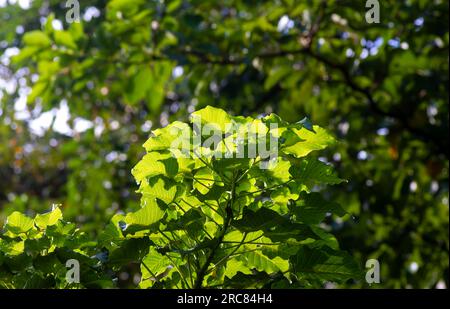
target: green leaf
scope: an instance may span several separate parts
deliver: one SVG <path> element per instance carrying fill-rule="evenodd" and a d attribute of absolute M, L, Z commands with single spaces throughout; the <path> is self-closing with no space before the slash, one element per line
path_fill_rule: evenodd
<path fill-rule="evenodd" d="M 49 288 L 54 286 L 54 280 L 50 277 L 45 277 L 41 274 L 36 272 L 26 271 L 18 274 L 14 277 L 13 282 L 16 287 L 23 289 L 38 289 Z"/>
<path fill-rule="evenodd" d="M 150 287 L 157 281 L 162 280 L 167 273 L 173 267 L 169 258 L 157 252 L 152 246 L 149 250 L 149 252 L 142 261 L 140 269 L 142 275 L 140 285 L 141 288 Z"/>
<path fill-rule="evenodd" d="M 156 201 L 150 202 L 150 199 L 149 202 L 136 212 L 128 213 L 123 221 L 127 224 L 126 231 L 132 233 L 140 230 L 147 229 L 152 225 L 156 223 L 163 217 L 165 212 L 161 210 Z"/>
<path fill-rule="evenodd" d="M 290 261 L 293 266 L 293 270 L 300 278 L 320 280 L 321 281 L 328 281 L 343 282 L 349 279 L 356 279 L 361 276 L 361 272 L 358 266 L 354 261 L 347 253 L 340 251 L 336 251 L 326 246 L 318 248 L 311 248 L 307 246 L 302 246 L 295 256 L 291 257 Z"/>
<path fill-rule="evenodd" d="M 151 241 L 147 236 L 143 238 L 135 238 L 124 240 L 118 248 L 110 253 L 108 263 L 114 265 L 125 265 L 129 263 L 140 263 L 144 257 L 148 254 Z"/>
<path fill-rule="evenodd" d="M 155 112 L 159 112 L 165 96 L 166 92 L 166 85 L 169 80 L 171 76 L 173 67 L 173 63 L 168 61 L 158 61 L 153 64 L 152 69 L 152 79 L 153 83 L 148 86 L 148 90 L 146 94 L 147 105 L 150 111 Z"/>
<path fill-rule="evenodd" d="M 25 46 L 25 47 L 21 49 L 19 54 L 16 55 L 11 58 L 13 64 L 20 64 L 28 60 L 34 56 L 37 55 L 40 49 L 40 47 L 38 46 Z"/>
<path fill-rule="evenodd" d="M 289 123 L 280 118 L 281 117 L 274 113 L 272 113 L 262 118 L 262 121 L 268 126 L 270 126 L 270 124 L 276 124 L 278 128 L 285 128 L 289 126 Z"/>
<path fill-rule="evenodd" d="M 270 197 L 274 204 L 276 204 L 271 208 L 281 214 L 285 214 L 288 213 L 288 206 L 291 201 L 291 200 L 295 200 L 299 197 L 297 193 L 292 193 L 289 189 L 288 187 L 280 187 L 273 191 L 272 190 Z M 277 206 L 279 207 L 274 207 Z"/>
<path fill-rule="evenodd" d="M 148 271 L 149 268 L 154 275 L 159 275 L 164 272 L 166 271 L 167 267 L 171 265 L 171 263 L 169 259 L 165 256 L 156 251 L 155 248 L 151 248 L 145 258 L 143 259 L 142 264 L 145 264 L 146 267 L 141 267 L 143 278 L 149 278 L 151 275 Z"/>
<path fill-rule="evenodd" d="M 201 230 L 205 223 L 205 217 L 196 209 L 192 208 L 185 213 L 182 217 L 175 221 L 171 221 L 168 223 L 167 230 L 171 231 L 176 230 L 184 230 L 192 234 L 198 233 Z"/>
<path fill-rule="evenodd" d="M 69 239 L 68 235 L 69 236 L 75 235 L 77 231 L 75 224 L 71 223 L 64 223 L 61 221 L 59 221 L 55 224 L 47 227 L 45 231 L 46 235 L 53 238 L 53 243 L 57 246 L 64 246 L 64 245 Z"/>
<path fill-rule="evenodd" d="M 178 172 L 178 164 L 177 159 L 173 157 L 171 153 L 163 153 L 152 151 L 144 156 L 132 170 L 132 174 L 138 183 L 139 183 L 146 178 L 158 175 L 175 176 Z"/>
<path fill-rule="evenodd" d="M 233 224 L 234 227 L 243 232 L 249 232 L 261 230 L 265 231 L 273 227 L 285 224 L 289 224 L 289 220 L 286 218 L 281 216 L 276 212 L 267 208 L 263 207 L 255 211 L 245 208 L 244 210 L 242 219 L 234 221 Z"/>
<path fill-rule="evenodd" d="M 173 0 L 169 2 L 168 1 L 167 7 L 166 9 L 168 13 L 174 12 L 177 8 L 179 8 L 182 3 L 182 0 Z"/>
<path fill-rule="evenodd" d="M 138 12 L 139 8 L 141 4 L 145 3 L 145 0 L 136 0 L 132 1 L 126 0 L 110 0 L 107 5 L 107 9 L 111 12 L 107 12 L 114 15 L 118 12 L 122 12 L 128 16 L 130 16 Z"/>
<path fill-rule="evenodd" d="M 287 218 L 268 208 L 262 207 L 256 211 L 256 212 L 247 208 L 244 209 L 244 214 L 242 219 L 234 221 L 232 225 L 239 230 L 243 232 L 251 232 L 260 230 L 264 232 L 264 235 L 274 241 L 285 241 L 290 238 L 300 240 L 304 240 L 308 238 L 316 239 L 317 235 L 313 232 L 309 226 L 292 222 Z"/>
<path fill-rule="evenodd" d="M 154 86 L 153 75 L 150 67 L 146 66 L 139 69 L 136 73 L 135 70 L 131 71 L 132 77 L 129 81 L 129 84 L 127 88 L 126 97 L 129 104 L 134 105 L 138 103 L 138 101 L 144 99 L 148 91 Z"/>
<path fill-rule="evenodd" d="M 51 240 L 46 236 L 42 236 L 44 237 L 33 239 L 26 239 L 24 244 L 25 246 L 25 252 L 28 254 L 36 254 L 50 248 L 51 246 Z"/>
<path fill-rule="evenodd" d="M 311 152 L 317 150 L 321 150 L 335 143 L 335 139 L 331 135 L 326 132 L 326 130 L 317 126 L 313 126 L 313 132 L 306 128 L 302 129 L 291 129 L 301 140 L 293 145 L 282 148 L 281 151 L 287 154 L 291 154 L 298 158 L 303 157 L 307 155 Z"/>
<path fill-rule="evenodd" d="M 193 195 L 189 195 L 184 197 L 179 201 L 179 204 L 184 210 L 192 208 L 196 208 L 201 206 L 204 204 L 195 196 Z"/>
<path fill-rule="evenodd" d="M 35 225 L 41 229 L 45 229 L 48 225 L 49 226 L 56 224 L 61 218 L 62 220 L 62 213 L 59 207 L 54 207 L 51 211 L 45 214 L 37 214 L 34 220 Z"/>
<path fill-rule="evenodd" d="M 70 32 L 66 31 L 55 31 L 54 36 L 56 45 L 64 46 L 70 49 L 74 49 L 73 50 L 77 49 L 77 45 L 72 36 Z"/>
<path fill-rule="evenodd" d="M 339 244 L 336 238 L 333 234 L 327 232 L 321 228 L 317 226 L 313 226 L 311 227 L 315 234 L 317 234 L 320 238 L 321 239 L 315 241 L 313 245 L 321 245 L 323 244 L 335 250 L 339 250 Z"/>
<path fill-rule="evenodd" d="M 299 199 L 297 202 L 296 206 L 293 207 L 293 211 L 296 216 L 297 221 L 308 224 L 317 224 L 321 222 L 324 218 L 327 213 L 334 213 L 340 216 L 346 215 L 346 212 L 342 209 L 338 203 L 334 202 L 330 202 L 324 199 L 320 193 L 314 192 L 311 193 L 301 192 Z"/>
<path fill-rule="evenodd" d="M 234 258 L 227 261 L 225 269 L 225 276 L 231 279 L 232 278 L 239 272 L 243 273 L 248 275 L 252 273 L 251 269 L 242 261 L 237 258 Z"/>
<path fill-rule="evenodd" d="M 147 152 L 158 150 L 181 149 L 185 149 L 185 146 L 189 147 L 191 144 L 190 139 L 192 135 L 192 131 L 190 127 L 186 124 L 181 122 L 176 121 L 169 125 L 164 128 L 153 131 L 153 136 L 148 139 L 143 145 Z"/>
<path fill-rule="evenodd" d="M 231 118 L 224 110 L 209 106 L 205 108 L 197 111 L 191 114 L 191 122 L 198 123 L 203 125 L 207 124 L 225 133 L 226 125 L 231 123 Z"/>
<path fill-rule="evenodd" d="M 22 254 L 24 251 L 25 245 L 25 241 L 7 241 L 0 238 L 0 252 L 3 252 L 8 255 L 14 256 Z"/>
<path fill-rule="evenodd" d="M 319 183 L 332 184 L 332 185 L 341 183 L 345 181 L 345 180 L 339 178 L 334 171 L 332 166 L 322 162 L 317 159 L 310 158 L 295 162 L 289 169 L 290 174 L 294 177 L 297 182 L 308 184 Z"/>
<path fill-rule="evenodd" d="M 24 44 L 28 46 L 47 47 L 51 46 L 51 41 L 49 37 L 43 32 L 38 30 L 33 30 L 35 31 L 31 31 L 24 34 L 23 39 Z"/>
<path fill-rule="evenodd" d="M 318 237 L 316 233 L 312 230 L 310 226 L 304 224 L 294 223 L 286 224 L 277 226 L 269 230 L 264 232 L 264 235 L 270 239 L 275 242 L 283 242 L 289 239 L 293 239 L 299 241 L 310 239 L 317 239 Z"/>
<path fill-rule="evenodd" d="M 41 80 L 37 82 L 36 82 L 32 88 L 32 90 L 30 94 L 28 95 L 27 100 L 28 103 L 33 103 L 36 99 L 37 98 L 42 96 L 49 86 L 49 84 L 47 80 Z"/>
<path fill-rule="evenodd" d="M 291 178 L 292 178 L 289 172 L 291 165 L 289 161 L 282 158 L 278 157 L 275 167 L 270 169 L 262 169 L 257 165 L 253 166 L 250 171 L 250 175 L 251 175 L 257 179 L 262 180 L 269 186 L 273 186 L 279 184 L 285 183 Z"/>
<path fill-rule="evenodd" d="M 271 70 L 268 75 L 264 83 L 264 88 L 265 90 L 269 90 L 283 78 L 292 72 L 292 68 L 288 66 L 282 66 L 280 67 L 276 67 L 272 69 Z"/>
<path fill-rule="evenodd" d="M 117 242 L 123 239 L 124 237 L 122 233 L 122 231 L 119 225 L 119 222 L 124 222 L 125 218 L 125 216 L 121 214 L 117 214 L 113 216 L 113 217 L 99 236 L 99 244 L 107 248 L 109 248 L 115 244 Z"/>
<path fill-rule="evenodd" d="M 250 251 L 252 252 L 247 252 L 240 255 L 239 258 L 246 266 L 250 268 L 254 268 L 259 271 L 263 271 L 269 274 L 274 273 L 279 271 L 284 272 L 289 269 L 289 262 L 279 257 L 275 257 L 274 259 L 271 259 L 265 255 L 258 251 Z"/>
<path fill-rule="evenodd" d="M 194 178 L 193 187 L 199 191 L 203 195 L 207 194 L 215 182 L 215 178 L 213 173 L 209 168 L 205 167 L 200 169 L 195 173 Z"/>
<path fill-rule="evenodd" d="M 174 200 L 177 193 L 177 188 L 176 184 L 171 181 L 167 179 L 161 178 L 157 176 L 156 177 L 148 179 L 148 182 L 142 182 L 139 191 L 143 197 L 144 206 L 149 201 L 154 201 L 156 198 L 168 204 Z"/>
<path fill-rule="evenodd" d="M 18 234 L 25 233 L 32 229 L 34 225 L 34 221 L 30 218 L 23 214 L 19 212 L 16 211 L 7 217 L 6 222 L 5 229 L 15 234 Z"/>
<path fill-rule="evenodd" d="M 264 272 L 259 272 L 249 275 L 239 272 L 231 279 L 225 278 L 224 283 L 224 288 L 243 289 L 255 289 L 262 288 L 266 282 L 271 281 L 271 276 Z"/>

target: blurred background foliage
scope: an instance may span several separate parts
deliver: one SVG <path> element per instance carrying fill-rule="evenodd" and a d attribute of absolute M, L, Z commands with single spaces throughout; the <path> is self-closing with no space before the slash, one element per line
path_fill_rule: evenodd
<path fill-rule="evenodd" d="M 336 166 L 340 176 L 350 182 L 327 189 L 329 197 L 340 202 L 352 215 L 344 220 L 328 220 L 328 228 L 334 232 L 343 248 L 350 251 L 363 266 L 368 258 L 378 258 L 381 264 L 381 283 L 370 287 L 402 288 L 445 288 L 449 285 L 448 103 L 448 0 L 380 1 L 380 24 L 367 24 L 365 1 L 280 0 L 276 1 L 124 0 L 80 0 L 81 23 L 67 23 L 66 0 L 0 0 L 0 223 L 15 209 L 31 214 L 49 209 L 53 203 L 61 204 L 65 216 L 95 235 L 116 212 L 137 210 L 139 198 L 130 171 L 144 153 L 142 145 L 152 130 L 177 119 L 186 120 L 189 113 L 207 105 L 223 108 L 234 114 L 255 115 L 276 112 L 287 121 L 296 121 L 306 116 L 319 125 L 328 128 L 341 142 L 320 158 Z M 369 287 L 366 283 L 356 283 L 347 287 Z"/>

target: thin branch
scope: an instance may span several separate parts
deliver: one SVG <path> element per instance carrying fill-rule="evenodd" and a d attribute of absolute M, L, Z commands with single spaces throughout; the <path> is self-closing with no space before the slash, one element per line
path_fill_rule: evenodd
<path fill-rule="evenodd" d="M 231 185 L 231 197 L 226 207 L 226 216 L 224 224 L 222 230 L 218 236 L 217 241 L 215 245 L 212 249 L 205 262 L 198 273 L 194 287 L 195 288 L 201 288 L 202 286 L 203 280 L 206 274 L 207 274 L 208 268 L 211 263 L 225 236 L 229 226 L 230 226 L 233 219 L 233 214 L 232 207 L 234 203 L 235 197 L 235 192 L 236 178 L 233 174 L 233 179 Z"/>
<path fill-rule="evenodd" d="M 171 262 L 177 270 L 178 271 L 183 282 L 185 286 L 185 287 L 189 288 L 189 284 L 188 283 L 184 277 L 182 273 L 177 265 L 172 259 L 169 254 L 166 254 L 166 255 Z"/>
<path fill-rule="evenodd" d="M 144 262 L 143 260 L 142 262 L 141 262 L 144 267 L 150 274 L 155 280 L 157 282 L 159 282 L 159 279 L 150 269 Z M 146 278 L 149 279 L 151 278 Z"/>
<path fill-rule="evenodd" d="M 271 187 L 265 188 L 258 190 L 250 192 L 245 193 L 238 196 L 237 199 L 250 195 L 251 195 L 262 192 L 272 190 L 285 185 L 294 180 L 295 179 L 291 179 L 285 182 Z"/>
<path fill-rule="evenodd" d="M 208 233 L 204 227 L 202 227 L 202 229 L 209 238 L 209 239 L 213 239 L 213 237 Z M 185 214 L 186 212 L 181 205 L 178 204 L 180 203 L 174 202 L 174 204 L 178 206 Z M 190 205 L 190 204 L 185 201 L 185 203 L 186 203 L 192 207 L 190 208 L 196 209 Z M 215 222 L 218 226 L 218 223 L 213 220 L 211 221 Z M 198 243 L 199 245 L 200 241 L 198 240 L 196 240 Z M 213 219 L 208 216 L 207 217 L 210 219 Z M 204 215 L 206 216 L 206 214 Z"/>
<path fill-rule="evenodd" d="M 224 257 L 218 262 L 210 269 L 209 269 L 207 273 L 209 273 L 219 266 L 222 263 L 227 261 L 229 257 L 233 255 L 244 243 L 245 240 L 247 236 L 247 233 L 244 233 L 244 235 L 242 239 L 238 244 L 234 250 L 229 254 Z"/>

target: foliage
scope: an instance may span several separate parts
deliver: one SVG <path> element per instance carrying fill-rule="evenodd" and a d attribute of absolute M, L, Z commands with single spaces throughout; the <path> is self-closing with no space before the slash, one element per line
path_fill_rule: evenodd
<path fill-rule="evenodd" d="M 310 191 L 321 184 L 336 184 L 342 182 L 330 167 L 309 154 L 313 151 L 327 147 L 334 139 L 319 126 L 310 126 L 308 121 L 287 124 L 274 114 L 258 119 L 230 116 L 222 110 L 208 107 L 192 114 L 193 127 L 177 121 L 157 131 L 144 145 L 147 153 L 133 170 L 141 195 L 141 209 L 124 215 L 116 214 L 98 239 L 98 243 L 90 241 L 74 225 L 63 221 L 60 209 L 56 207 L 50 212 L 32 219 L 17 211 L 8 216 L 1 238 L 1 284 L 5 287 L 67 287 L 65 261 L 70 258 L 81 259 L 82 279 L 80 287 L 107 287 L 113 284 L 106 270 L 115 271 L 131 262 L 140 263 L 141 275 L 140 288 L 156 288 L 248 287 L 318 287 L 328 281 L 343 282 L 361 277 L 359 267 L 348 254 L 340 250 L 334 237 L 317 225 L 333 212 L 342 216 L 346 213 L 337 203 L 325 201 L 319 193 Z M 272 158 L 261 155 L 267 136 L 275 138 L 277 155 Z M 211 137 L 211 127 L 215 127 L 223 139 L 209 146 L 194 141 Z M 105 250 L 88 257 L 98 245 Z M 248 156 L 254 144 L 258 152 L 252 157 Z M 178 138 L 186 139 L 187 143 L 173 143 Z M 240 149 L 237 144 L 242 145 L 243 154 L 239 156 Z M 196 124 L 208 128 L 202 130 Z M 225 125 L 234 122 L 234 127 Z M 196 123 L 197 116 L 201 123 Z"/>
<path fill-rule="evenodd" d="M 159 128 L 177 120 L 185 121 L 189 113 L 208 105 L 222 108 L 236 115 L 253 116 L 275 112 L 287 121 L 295 121 L 306 115 L 342 141 L 323 150 L 321 160 L 331 163 L 348 183 L 330 187 L 325 193 L 327 200 L 339 202 L 351 215 L 343 218 L 326 218 L 324 224 L 339 238 L 341 246 L 354 254 L 361 266 L 371 257 L 381 262 L 381 284 L 370 287 L 421 288 L 448 286 L 449 218 L 448 203 L 448 1 L 380 1 L 380 24 L 368 24 L 365 20 L 365 1 L 291 1 L 200 1 L 196 0 L 142 1 L 96 0 L 81 1 L 82 19 L 80 24 L 66 24 L 64 0 L 34 0 L 30 9 L 21 9 L 17 3 L 0 8 L 0 49 L 3 55 L 0 64 L 0 81 L 5 80 L 9 86 L 0 85 L 0 177 L 7 180 L 0 184 L 0 220 L 15 211 L 34 213 L 42 211 L 52 203 L 60 203 L 68 220 L 78 223 L 84 232 L 96 237 L 104 228 L 104 223 L 119 211 L 131 212 L 139 209 L 139 196 L 132 190 L 134 181 L 129 172 L 132 168 L 151 127 Z M 68 125 L 71 130 L 62 134 L 51 118 L 61 106 L 70 110 Z M 44 115 L 51 128 L 37 131 L 33 120 Z M 91 129 L 75 130 L 82 121 L 90 121 Z M 89 19 L 87 12 L 95 6 L 99 14 Z M 369 287 L 362 281 L 340 286 Z"/>
<path fill-rule="evenodd" d="M 37 215 L 33 219 L 19 212 L 14 212 L 8 216 L 7 221 L 0 236 L 0 287 L 5 288 L 60 288 L 79 287 L 104 288 L 113 286 L 110 277 L 104 272 L 104 268 L 97 256 L 89 257 L 88 253 L 94 250 L 96 242 L 90 241 L 86 234 L 78 230 L 75 224 L 66 222 L 62 218 L 61 208 L 54 207 L 51 211 L 42 215 Z M 69 283 L 66 279 L 67 268 L 65 262 L 71 259 L 76 259 L 80 264 L 80 283 Z"/>

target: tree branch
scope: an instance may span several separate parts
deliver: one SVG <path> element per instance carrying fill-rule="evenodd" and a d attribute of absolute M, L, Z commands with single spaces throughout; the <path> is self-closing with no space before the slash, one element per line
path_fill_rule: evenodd
<path fill-rule="evenodd" d="M 213 247 L 205 262 L 199 271 L 197 275 L 196 281 L 194 287 L 196 290 L 202 287 L 203 280 L 206 274 L 207 274 L 208 268 L 215 256 L 217 250 L 220 246 L 232 221 L 233 217 L 232 206 L 234 202 L 235 194 L 235 177 L 233 177 L 231 192 L 231 196 L 229 201 L 226 207 L 226 216 L 225 220 L 224 225 L 217 239 L 216 243 Z"/>

